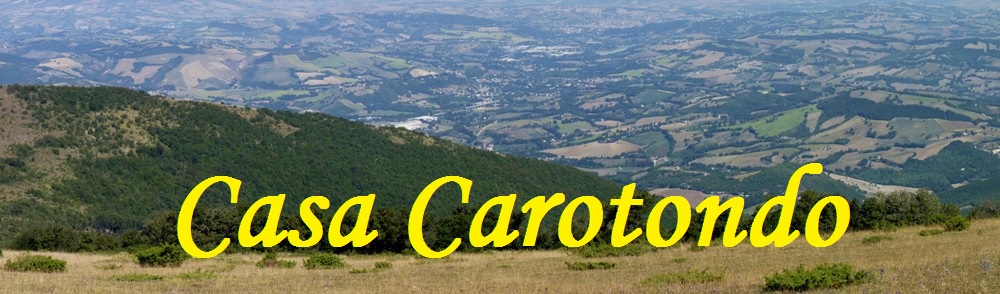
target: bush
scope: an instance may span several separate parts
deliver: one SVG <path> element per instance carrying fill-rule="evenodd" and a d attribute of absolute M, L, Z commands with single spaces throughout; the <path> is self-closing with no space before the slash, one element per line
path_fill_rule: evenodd
<path fill-rule="evenodd" d="M 867 237 L 862 240 L 862 244 L 869 245 L 880 243 L 880 242 L 885 241 L 892 240 L 893 238 L 889 236 L 883 235 L 877 235 L 873 236 Z"/>
<path fill-rule="evenodd" d="M 830 265 L 824 264 L 818 266 L 812 269 L 806 269 L 801 265 L 797 268 L 793 270 L 783 270 L 765 278 L 765 284 L 764 289 L 774 291 L 803 291 L 827 288 L 837 288 L 848 285 L 865 282 L 870 280 L 869 274 L 864 271 L 856 271 L 848 264 L 839 263 Z"/>
<path fill-rule="evenodd" d="M 944 231 L 940 229 L 931 229 L 927 230 L 923 230 L 918 233 L 921 236 L 930 236 L 942 234 Z"/>
<path fill-rule="evenodd" d="M 961 216 L 954 216 L 944 221 L 944 231 L 962 231 L 968 229 L 970 225 L 970 221 L 966 218 Z"/>
<path fill-rule="evenodd" d="M 154 281 L 163 280 L 163 276 L 147 274 L 126 274 L 122 275 L 116 275 L 112 277 L 113 280 L 120 281 L 135 282 Z"/>
<path fill-rule="evenodd" d="M 297 265 L 295 261 L 283 260 L 279 260 L 276 253 L 272 252 L 267 252 L 261 260 L 256 263 L 256 267 L 261 268 L 293 268 Z"/>
<path fill-rule="evenodd" d="M 307 269 L 333 269 L 346 267 L 346 265 L 341 258 L 335 255 L 328 253 L 318 253 L 320 254 L 315 254 L 308 258 L 304 263 L 304 267 Z"/>
<path fill-rule="evenodd" d="M 642 281 L 641 284 L 645 286 L 655 286 L 682 283 L 704 283 L 720 281 L 723 277 L 723 273 L 715 273 L 706 269 L 700 271 L 696 270 L 691 270 L 683 272 L 677 272 L 654 275 Z"/>
<path fill-rule="evenodd" d="M 381 262 L 376 262 L 374 266 L 375 266 L 376 269 L 386 269 L 391 268 L 391 263 L 387 261 L 379 261 Z"/>
<path fill-rule="evenodd" d="M 4 268 L 9 271 L 34 272 L 43 272 L 47 273 L 58 272 L 64 272 L 66 269 L 66 261 L 55 259 L 49 256 L 33 255 L 25 255 L 7 261 Z"/>
<path fill-rule="evenodd" d="M 576 270 L 580 271 L 584 270 L 607 269 L 615 268 L 616 264 L 615 263 L 603 262 L 566 262 L 567 267 L 571 270 Z"/>
<path fill-rule="evenodd" d="M 144 267 L 179 267 L 188 256 L 187 253 L 177 246 L 173 245 L 164 245 L 162 246 L 152 247 L 139 251 L 135 253 L 138 263 Z"/>
<path fill-rule="evenodd" d="M 13 242 L 13 249 L 29 251 L 43 251 L 75 252 L 80 251 L 81 247 L 81 237 L 80 233 L 66 226 L 54 225 L 38 227 L 22 231 L 15 236 Z"/>

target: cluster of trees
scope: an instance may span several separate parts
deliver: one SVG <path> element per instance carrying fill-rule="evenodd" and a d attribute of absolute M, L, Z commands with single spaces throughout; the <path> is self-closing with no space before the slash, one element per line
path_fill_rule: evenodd
<path fill-rule="evenodd" d="M 960 209 L 956 205 L 942 203 L 934 194 L 927 190 L 922 189 L 912 193 L 903 191 L 888 193 L 881 193 L 862 202 L 855 201 L 851 202 L 852 217 L 851 228 L 860 230 L 883 229 L 889 229 L 906 226 L 942 224 L 949 219 L 960 215 Z"/>
<path fill-rule="evenodd" d="M 828 99 L 821 100 L 817 104 L 817 108 L 823 111 L 819 121 L 825 121 L 832 118 L 840 116 L 845 116 L 849 118 L 857 116 L 875 120 L 890 120 L 898 117 L 919 118 L 923 118 L 927 119 L 934 118 L 959 121 L 971 121 L 970 117 L 950 111 L 947 111 L 925 106 L 913 105 L 902 105 L 893 103 L 888 101 L 876 103 L 870 100 L 850 97 L 850 93 L 843 93 L 839 95 Z"/>
<path fill-rule="evenodd" d="M 699 109 L 700 112 L 706 110 L 712 113 L 726 114 L 735 122 L 741 122 L 750 121 L 762 116 L 761 112 L 779 109 L 790 109 L 807 105 L 813 99 L 821 95 L 820 93 L 799 90 L 790 95 L 783 96 L 777 93 L 772 93 L 764 94 L 756 91 L 752 91 L 738 94 L 728 100 L 723 104 L 705 109 Z"/>
<path fill-rule="evenodd" d="M 24 231 L 15 237 L 11 247 L 22 250 L 85 251 L 105 251 L 132 250 L 164 244 L 177 244 L 176 214 L 162 213 L 150 218 L 142 228 L 115 234 L 104 232 L 74 230 L 66 226 L 50 225 Z M 863 201 L 856 199 L 850 201 L 851 215 L 849 230 L 883 230 L 906 226 L 943 224 L 949 220 L 962 217 L 957 206 L 941 203 L 932 192 L 920 190 L 912 193 L 903 191 L 881 194 Z M 369 229 L 379 231 L 379 236 L 370 244 L 360 248 L 350 247 L 332 248 L 324 243 L 310 248 L 296 248 L 286 242 L 270 249 L 261 247 L 247 248 L 230 246 L 228 252 L 273 250 L 298 251 L 303 250 L 366 254 L 383 253 L 404 253 L 412 251 L 408 233 L 408 209 L 401 207 L 382 207 L 373 212 Z M 242 212 L 239 208 L 196 209 L 192 228 L 194 239 L 203 248 L 212 248 L 223 238 L 235 238 Z M 433 215 L 424 221 L 424 239 L 433 248 L 445 248 L 456 238 L 468 239 L 469 226 L 476 212 L 468 206 L 459 206 L 448 215 Z M 790 226 L 792 230 L 804 231 L 807 216 L 816 203 L 827 195 L 807 190 L 799 194 Z M 644 228 L 646 217 L 657 199 L 641 191 L 635 198 L 645 199 L 646 204 L 631 211 L 626 223 L 627 232 L 637 228 Z M 554 224 L 547 220 L 538 236 L 536 245 L 529 249 L 555 249 L 563 247 L 555 233 Z M 604 225 L 595 239 L 590 244 L 597 246 L 610 243 L 611 224 L 617 209 L 605 208 Z M 681 241 L 696 242 L 700 238 L 704 225 L 704 215 L 692 210 L 692 222 Z M 837 220 L 834 208 L 827 206 L 821 214 L 819 229 L 824 232 L 833 231 Z M 973 212 L 972 216 L 982 218 L 1000 216 L 1000 204 L 992 202 Z M 298 219 L 283 216 L 280 229 L 295 229 L 305 233 L 310 231 Z M 719 217 L 711 230 L 713 238 L 721 238 L 729 215 L 727 211 Z M 764 233 L 774 231 L 779 219 L 779 208 L 772 209 L 764 223 Z M 526 216 L 515 211 L 509 227 L 523 232 L 527 221 Z M 676 212 L 668 208 L 664 214 L 661 228 L 674 228 L 676 224 Z M 741 216 L 738 230 L 748 230 L 758 211 Z M 485 234 L 497 224 L 497 209 L 488 214 L 484 224 Z M 530 248 L 522 246 L 522 234 L 513 243 L 499 250 L 517 250 Z M 353 229 L 355 216 L 349 214 L 340 230 L 346 233 Z M 586 225 L 580 217 L 573 225 L 574 235 L 581 236 Z M 493 247 L 476 248 L 463 241 L 459 251 L 478 251 Z M 261 216 L 254 221 L 254 233 L 264 226 L 264 220 Z M 330 213 L 319 219 L 329 219 Z M 663 235 L 674 233 L 669 229 Z M 640 239 L 633 242 L 644 242 Z"/>
<path fill-rule="evenodd" d="M 849 173 L 851 176 L 873 182 L 922 188 L 926 188 L 940 193 L 943 198 L 950 202 L 959 203 L 971 202 L 976 199 L 966 199 L 969 194 L 983 192 L 983 195 L 991 195 L 992 190 L 982 188 L 990 188 L 994 186 L 988 183 L 975 186 L 955 192 L 949 192 L 952 188 L 952 184 L 961 182 L 967 179 L 989 179 L 1000 177 L 1000 158 L 989 153 L 978 149 L 971 143 L 957 141 L 948 145 L 937 154 L 924 160 L 909 160 L 898 169 L 859 169 Z"/>
<path fill-rule="evenodd" d="M 87 251 L 108 251 L 133 250 L 165 244 L 177 244 L 177 212 L 162 212 L 153 216 L 140 228 L 117 233 L 102 231 L 74 229 L 66 225 L 48 224 L 25 230 L 16 235 L 9 246 L 21 250 L 45 250 L 70 252 Z M 324 242 L 309 248 L 296 248 L 285 241 L 270 249 L 260 246 L 249 248 L 230 246 L 226 252 L 275 250 L 288 251 L 317 250 L 341 253 L 404 253 L 412 250 L 409 239 L 409 207 L 377 207 L 371 215 L 368 230 L 378 230 L 379 236 L 371 243 L 362 247 L 346 247 L 332 248 Z M 195 209 L 192 226 L 192 234 L 196 243 L 202 248 L 213 248 L 224 238 L 236 238 L 240 224 L 247 205 L 233 207 Z M 434 248 L 445 248 L 456 238 L 464 239 L 459 251 L 477 251 L 483 249 L 470 246 L 467 241 L 470 225 L 476 213 L 471 205 L 457 206 L 448 214 L 430 214 L 425 217 L 423 229 L 425 242 Z M 533 249 L 553 249 L 561 247 L 555 228 L 557 212 L 553 210 L 543 221 Z M 282 215 L 279 224 L 279 230 L 299 230 L 305 239 L 311 230 L 297 217 Z M 610 242 L 611 229 L 617 209 L 605 209 L 605 224 L 593 242 L 602 244 Z M 632 210 L 625 225 L 629 230 L 641 227 L 652 203 Z M 515 209 L 510 222 L 510 228 L 524 232 L 528 222 L 528 216 Z M 487 214 L 483 224 L 484 234 L 488 234 L 497 225 L 499 209 L 493 209 Z M 577 213 L 573 227 L 575 236 L 582 236 L 586 227 L 587 213 Z M 357 217 L 357 210 L 352 210 L 346 216 L 340 231 L 345 234 L 353 230 Z M 265 226 L 266 214 L 262 212 L 255 217 L 251 231 L 258 232 Z M 528 248 L 522 246 L 524 234 L 520 235 L 513 243 L 501 249 L 514 250 Z M 648 203 L 655 201 L 654 196 L 639 190 L 634 198 L 643 199 Z M 325 224 L 333 217 L 333 211 L 315 213 Z"/>

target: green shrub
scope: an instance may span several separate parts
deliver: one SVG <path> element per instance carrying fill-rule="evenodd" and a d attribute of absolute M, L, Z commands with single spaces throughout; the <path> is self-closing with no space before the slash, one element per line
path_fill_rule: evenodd
<path fill-rule="evenodd" d="M 580 271 L 585 270 L 608 269 L 614 268 L 616 265 L 615 263 L 603 262 L 566 262 L 567 267 L 571 270 L 576 270 Z"/>
<path fill-rule="evenodd" d="M 267 252 L 261 260 L 256 263 L 256 267 L 261 268 L 293 268 L 297 265 L 295 261 L 285 260 L 279 260 L 276 253 L 272 252 Z"/>
<path fill-rule="evenodd" d="M 645 286 L 654 286 L 675 284 L 682 283 L 706 283 L 719 281 L 723 279 L 723 274 L 712 272 L 706 269 L 700 271 L 696 270 L 692 270 L 681 272 L 676 272 L 654 275 L 642 281 L 641 284 Z"/>
<path fill-rule="evenodd" d="M 880 243 L 880 242 L 885 241 L 892 240 L 893 238 L 889 236 L 883 235 L 877 235 L 873 236 L 867 237 L 862 240 L 862 244 L 869 245 Z"/>
<path fill-rule="evenodd" d="M 4 268 L 9 271 L 36 272 L 43 272 L 47 273 L 58 272 L 64 272 L 66 269 L 66 261 L 55 259 L 49 256 L 35 255 L 24 255 L 7 261 Z"/>
<path fill-rule="evenodd" d="M 148 274 L 125 274 L 123 275 L 116 275 L 111 278 L 117 281 L 138 282 L 153 281 L 163 280 L 164 278 L 163 276 Z"/>
<path fill-rule="evenodd" d="M 962 231 L 968 229 L 970 225 L 970 221 L 966 218 L 961 216 L 953 216 L 944 222 L 944 231 Z"/>
<path fill-rule="evenodd" d="M 375 266 L 376 269 L 386 269 L 391 268 L 391 262 L 385 261 L 379 261 L 381 262 L 376 262 L 374 266 Z"/>
<path fill-rule="evenodd" d="M 570 250 L 571 253 L 580 257 L 587 258 L 602 258 L 611 257 L 634 256 L 639 256 L 654 251 L 656 248 L 652 246 L 639 244 L 631 244 L 621 247 L 615 247 L 610 244 L 596 244 L 592 245 L 588 245 Z"/>
<path fill-rule="evenodd" d="M 187 280 L 207 280 L 214 279 L 218 276 L 214 272 L 208 271 L 204 271 L 199 268 L 194 271 L 183 273 L 176 276 L 180 279 Z"/>
<path fill-rule="evenodd" d="M 164 245 L 143 249 L 135 253 L 138 263 L 144 267 L 178 267 L 187 259 L 188 255 L 180 247 L 173 245 Z"/>
<path fill-rule="evenodd" d="M 923 230 L 918 233 L 921 236 L 930 236 L 942 234 L 944 231 L 940 229 L 931 229 L 927 230 Z"/>
<path fill-rule="evenodd" d="M 828 288 L 837 288 L 853 284 L 865 282 L 870 280 L 869 274 L 864 271 L 856 271 L 851 265 L 840 263 L 836 264 L 823 264 L 811 269 L 805 269 L 801 264 L 798 268 L 791 270 L 783 270 L 765 278 L 765 282 L 764 289 L 774 291 L 803 291 Z"/>
<path fill-rule="evenodd" d="M 327 253 L 319 253 L 313 255 L 307 259 L 304 263 L 304 267 L 307 269 L 331 269 L 347 267 L 341 258 L 333 254 Z"/>

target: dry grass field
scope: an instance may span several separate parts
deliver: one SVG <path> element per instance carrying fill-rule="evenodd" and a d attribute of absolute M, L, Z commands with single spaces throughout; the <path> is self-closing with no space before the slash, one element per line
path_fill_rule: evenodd
<path fill-rule="evenodd" d="M 715 245 L 701 251 L 692 251 L 686 243 L 636 257 L 597 258 L 584 259 L 561 251 L 494 252 L 453 255 L 445 259 L 433 260 L 403 255 L 345 256 L 347 268 L 328 270 L 307 270 L 302 267 L 303 256 L 285 254 L 279 258 L 298 262 L 295 269 L 261 269 L 253 265 L 262 255 L 246 254 L 231 254 L 207 260 L 189 260 L 178 268 L 141 268 L 126 254 L 103 255 L 96 254 L 41 253 L 69 261 L 65 273 L 28 273 L 4 271 L 0 292 L 116 293 L 121 292 L 340 292 L 344 293 L 423 292 L 606 293 L 631 292 L 737 293 L 760 292 L 765 277 L 781 269 L 792 268 L 800 264 L 810 267 L 823 263 L 843 262 L 868 271 L 875 278 L 870 282 L 836 290 L 840 292 L 909 293 L 990 293 L 1000 290 L 1000 267 L 994 271 L 992 267 L 1000 262 L 1000 249 L 994 241 L 1000 238 L 1000 220 L 975 221 L 969 230 L 929 236 L 919 236 L 922 227 L 903 228 L 892 232 L 851 232 L 832 247 L 822 249 L 810 247 L 802 237 L 786 248 L 754 248 L 746 242 L 732 249 Z M 703 269 L 723 274 L 721 281 L 704 284 L 672 284 L 651 285 L 642 282 L 653 275 Z M 604 261 L 617 264 L 613 269 L 576 271 L 568 269 L 566 261 Z M 149 274 L 163 277 L 153 281 L 123 281 L 119 278 L 128 274 Z M 207 279 L 189 279 L 182 274 L 200 270 L 215 273 Z M 361 269 L 373 269 L 375 262 L 391 262 L 390 268 L 356 274 Z M 875 235 L 884 235 L 892 238 L 873 244 L 866 244 L 861 240 Z M 2 259 L 5 261 L 26 253 L 6 250 Z"/>

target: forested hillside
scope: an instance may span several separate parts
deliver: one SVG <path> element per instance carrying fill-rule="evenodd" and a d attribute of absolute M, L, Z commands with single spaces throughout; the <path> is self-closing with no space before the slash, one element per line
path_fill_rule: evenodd
<path fill-rule="evenodd" d="M 471 207 L 497 195 L 518 194 L 519 204 L 534 196 L 564 192 L 568 198 L 591 194 L 605 200 L 621 193 L 620 185 L 572 168 L 529 159 L 499 155 L 396 128 L 379 128 L 321 114 L 302 114 L 170 100 L 121 88 L 93 87 L 6 86 L 0 89 L 0 194 L 0 237 L 5 238 L 32 227 L 52 224 L 114 232 L 141 227 L 150 216 L 162 211 L 175 213 L 186 195 L 196 184 L 212 176 L 223 175 L 243 180 L 240 205 L 247 205 L 260 197 L 287 193 L 284 214 L 297 217 L 299 201 L 312 195 L 323 195 L 331 198 L 331 212 L 350 196 L 377 194 L 376 207 L 409 207 L 420 191 L 429 183 L 443 176 L 458 175 L 474 181 Z M 430 202 L 430 214 L 449 215 L 462 203 L 459 197 L 438 197 Z M 212 188 L 201 200 L 199 208 L 228 206 L 228 190 Z M 440 195 L 458 195 L 452 184 L 439 191 Z"/>

